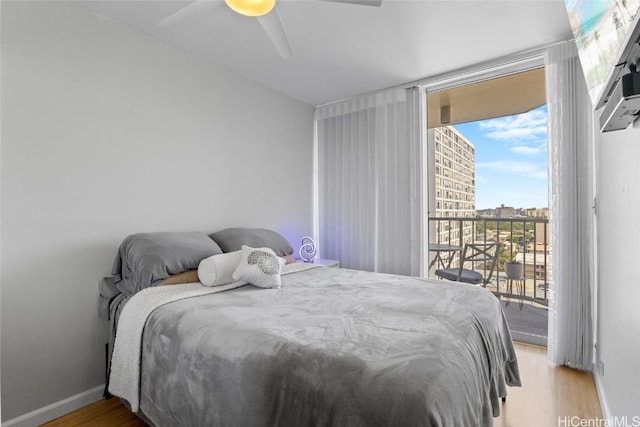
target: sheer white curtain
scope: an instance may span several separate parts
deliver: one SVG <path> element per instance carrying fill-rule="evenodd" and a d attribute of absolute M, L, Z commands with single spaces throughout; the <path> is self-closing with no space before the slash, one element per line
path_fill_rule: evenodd
<path fill-rule="evenodd" d="M 340 260 L 342 267 L 371 271 L 412 275 L 420 275 L 420 166 L 418 88 L 405 89 L 393 89 L 322 107 L 316 108 L 317 144 L 317 229 L 320 257 Z"/>
<path fill-rule="evenodd" d="M 571 41 L 549 49 L 545 56 L 548 112 L 549 176 L 550 200 L 550 234 L 552 279 L 550 289 L 548 354 L 551 362 L 589 371 L 592 367 L 593 335 L 593 215 L 593 111 L 574 43 Z"/>

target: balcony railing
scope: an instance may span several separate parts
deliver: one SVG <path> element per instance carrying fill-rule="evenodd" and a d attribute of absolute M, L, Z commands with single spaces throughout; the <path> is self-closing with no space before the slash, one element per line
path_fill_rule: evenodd
<path fill-rule="evenodd" d="M 447 217 L 429 217 L 430 237 L 431 243 L 464 247 L 465 243 L 477 242 L 501 242 L 500 253 L 491 281 L 486 287 L 500 297 L 530 302 L 542 306 L 548 306 L 548 285 L 550 273 L 549 262 L 548 220 L 540 218 L 469 218 Z M 514 260 L 523 264 L 523 282 L 514 284 L 508 280 L 505 269 L 506 262 Z M 444 264 L 459 267 L 461 251 L 440 253 Z M 484 275 L 488 274 L 487 266 L 481 264 L 464 267 L 474 269 Z M 430 275 L 434 276 L 435 266 L 431 268 Z M 436 256 L 433 252 L 430 257 Z"/>

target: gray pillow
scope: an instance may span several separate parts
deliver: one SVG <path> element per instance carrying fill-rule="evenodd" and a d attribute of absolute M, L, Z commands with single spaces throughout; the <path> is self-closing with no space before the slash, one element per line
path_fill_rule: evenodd
<path fill-rule="evenodd" d="M 292 255 L 293 249 L 287 240 L 281 235 L 273 230 L 258 228 L 228 228 L 209 235 L 215 241 L 225 253 L 241 250 L 244 245 L 254 248 L 267 247 L 272 249 L 279 256 Z"/>
<path fill-rule="evenodd" d="M 204 233 L 198 232 L 159 232 L 134 234 L 125 238 L 121 244 L 113 266 L 112 273 L 115 277 L 115 284 L 121 292 L 131 295 L 145 288 L 156 285 L 171 275 L 179 274 L 192 269 L 197 269 L 200 261 L 210 256 L 222 253 L 220 247 Z"/>

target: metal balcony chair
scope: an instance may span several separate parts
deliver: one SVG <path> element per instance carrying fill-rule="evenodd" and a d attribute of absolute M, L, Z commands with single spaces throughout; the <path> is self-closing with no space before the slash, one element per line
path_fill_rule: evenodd
<path fill-rule="evenodd" d="M 469 243 L 465 244 L 460 262 L 460 266 L 456 268 L 439 269 L 434 272 L 438 278 L 478 285 L 487 286 L 491 279 L 497 264 L 500 243 L 496 242 L 488 242 L 484 243 Z M 464 266 L 472 267 L 480 264 L 485 266 L 480 271 L 472 270 Z"/>

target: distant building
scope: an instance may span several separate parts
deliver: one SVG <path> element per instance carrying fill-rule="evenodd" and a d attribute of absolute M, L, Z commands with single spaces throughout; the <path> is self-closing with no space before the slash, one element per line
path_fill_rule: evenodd
<path fill-rule="evenodd" d="M 452 126 L 434 128 L 435 140 L 435 193 L 436 217 L 474 218 L 476 214 L 475 207 L 475 149 L 472 143 Z M 457 244 L 473 241 L 473 225 L 470 221 L 463 225 L 463 230 L 459 230 L 459 222 L 452 222 L 440 221 L 437 233 L 437 242 Z"/>
<path fill-rule="evenodd" d="M 540 222 L 535 224 L 534 237 L 534 241 L 536 244 L 549 245 L 549 228 L 547 223 Z"/>
<path fill-rule="evenodd" d="M 495 209 L 483 209 L 481 210 L 477 210 L 476 212 L 478 217 L 494 217 L 495 215 Z"/>
<path fill-rule="evenodd" d="M 526 215 L 527 217 L 540 218 L 548 218 L 549 216 L 549 209 L 547 208 L 529 208 L 531 209 L 526 209 Z"/>
<path fill-rule="evenodd" d="M 550 272 L 548 268 L 549 256 L 548 252 L 536 252 L 532 253 L 518 253 L 513 260 L 524 264 L 524 278 L 547 282 L 549 279 Z"/>
<path fill-rule="evenodd" d="M 511 207 L 508 207 L 503 204 L 501 204 L 501 206 L 496 208 L 495 211 L 495 216 L 498 218 L 511 218 L 515 216 L 516 212 L 515 208 Z"/>

